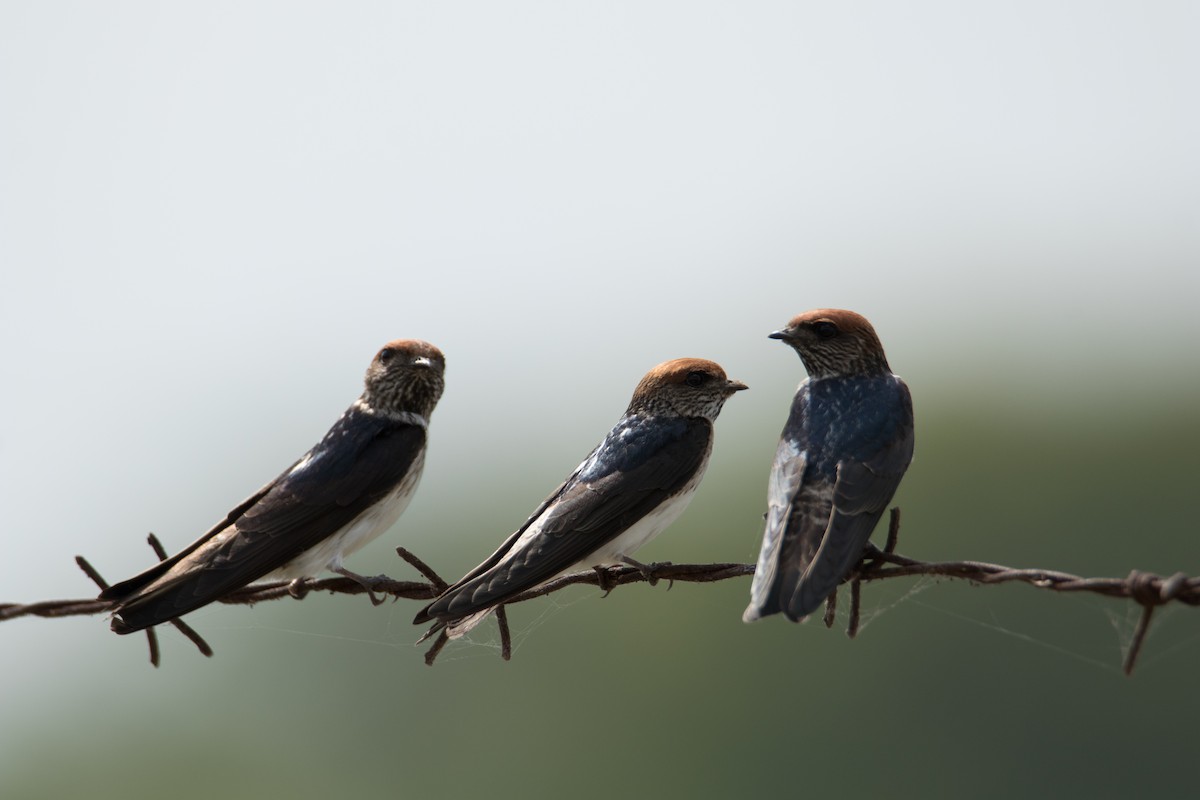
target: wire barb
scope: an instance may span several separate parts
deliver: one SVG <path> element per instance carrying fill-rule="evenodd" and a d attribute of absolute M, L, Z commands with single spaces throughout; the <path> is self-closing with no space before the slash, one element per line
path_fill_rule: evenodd
<path fill-rule="evenodd" d="M 399 556 L 421 573 L 435 590 L 439 594 L 445 591 L 450 585 L 435 571 L 421 559 L 410 551 L 403 547 L 397 547 L 396 551 Z"/>
<path fill-rule="evenodd" d="M 154 532 L 149 532 L 147 539 L 148 543 L 158 557 L 160 562 L 168 559 L 168 553 Z"/>
<path fill-rule="evenodd" d="M 859 628 L 861 601 L 861 579 L 856 575 L 850 580 L 851 596 L 849 619 L 846 632 L 849 639 L 854 639 L 857 635 Z"/>
<path fill-rule="evenodd" d="M 109 584 L 92 565 L 88 562 L 86 558 L 80 555 L 76 555 L 75 561 L 82 571 L 103 591 L 109 588 Z"/>
<path fill-rule="evenodd" d="M 505 606 L 501 605 L 496 608 L 496 616 L 500 632 L 501 640 L 501 656 L 504 661 L 509 661 L 511 658 L 511 638 Z"/>
<path fill-rule="evenodd" d="M 827 629 L 831 629 L 835 623 L 836 619 L 836 615 L 838 592 L 836 588 L 826 597 L 826 607 L 823 619 L 823 623 Z"/>
<path fill-rule="evenodd" d="M 434 643 L 425 654 L 424 661 L 427 666 L 433 666 L 434 662 L 441 651 L 449 641 L 449 635 L 444 628 L 439 631 Z"/>

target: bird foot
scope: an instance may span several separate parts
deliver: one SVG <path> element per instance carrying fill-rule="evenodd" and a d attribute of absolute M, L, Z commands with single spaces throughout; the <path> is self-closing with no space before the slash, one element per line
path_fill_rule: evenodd
<path fill-rule="evenodd" d="M 339 567 L 331 571 L 357 582 L 365 590 L 373 606 L 378 606 L 382 604 L 386 601 L 386 595 L 383 597 L 377 597 L 372 589 L 371 582 L 373 579 L 355 573 L 343 567 Z M 376 576 L 377 579 L 384 576 Z"/>
<path fill-rule="evenodd" d="M 621 560 L 623 564 L 630 566 L 636 569 L 640 572 L 643 579 L 651 586 L 656 586 L 659 580 L 656 572 L 663 567 L 670 566 L 672 562 L 653 562 L 650 564 L 645 564 L 627 556 L 622 556 Z M 673 579 L 669 579 L 668 591 L 673 585 Z"/>
<path fill-rule="evenodd" d="M 603 590 L 602 598 L 607 597 L 616 586 L 618 585 L 613 574 L 608 567 L 601 565 L 597 565 L 593 567 L 597 577 L 597 586 Z"/>

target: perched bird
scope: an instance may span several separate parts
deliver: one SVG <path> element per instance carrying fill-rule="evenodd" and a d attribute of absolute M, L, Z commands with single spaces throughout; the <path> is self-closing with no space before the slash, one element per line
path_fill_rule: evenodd
<path fill-rule="evenodd" d="M 444 356 L 435 346 L 421 340 L 395 340 L 381 348 L 366 371 L 364 391 L 321 440 L 299 460 L 228 513 L 225 518 L 181 552 L 134 577 L 105 589 L 99 598 L 113 601 L 112 629 L 121 635 L 173 620 L 254 581 L 311 578 L 326 569 L 364 583 L 365 579 L 343 567 L 343 559 L 392 526 L 407 506 L 417 486 L 424 464 L 428 422 L 444 388 Z"/>
<path fill-rule="evenodd" d="M 573 472 L 492 555 L 418 613 L 414 625 L 436 620 L 430 634 L 446 626 L 451 637 L 461 636 L 483 620 L 490 611 L 514 596 L 562 574 L 590 567 L 623 563 L 641 567 L 630 555 L 671 524 L 689 503 L 704 473 L 712 449 L 713 424 L 727 398 L 747 385 L 728 378 L 720 365 L 704 359 L 685 358 L 665 362 L 650 370 L 638 385 L 624 415 L 603 440 Z"/>
<path fill-rule="evenodd" d="M 810 377 L 799 385 L 777 450 L 768 487 L 769 505 L 761 550 L 751 589 L 751 601 L 742 618 L 748 622 L 782 611 L 791 621 L 800 621 L 819 607 L 858 562 L 873 530 L 895 492 L 913 456 L 914 432 L 911 396 L 905 383 L 891 372 L 881 344 L 871 324 L 856 312 L 834 309 L 818 309 L 795 316 L 785 328 L 769 335 L 786 343 L 798 353 Z"/>

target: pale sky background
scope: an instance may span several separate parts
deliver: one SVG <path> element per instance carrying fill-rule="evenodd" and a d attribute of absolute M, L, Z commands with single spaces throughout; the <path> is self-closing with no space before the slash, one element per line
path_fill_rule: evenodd
<path fill-rule="evenodd" d="M 314 443 L 361 388 L 361 375 L 378 346 L 395 337 L 425 337 L 447 352 L 447 393 L 433 420 L 430 462 L 411 514 L 437 531 L 398 528 L 348 566 L 365 572 L 390 568 L 389 547 L 453 535 L 455 508 L 532 507 L 616 421 L 640 375 L 659 361 L 686 355 L 713 358 L 753 389 L 731 401 L 719 423 L 716 459 L 744 451 L 764 477 L 800 363 L 764 336 L 806 308 L 841 305 L 867 314 L 926 412 L 978 397 L 1037 417 L 1041 403 L 1104 407 L 1106 394 L 1142 398 L 1147 417 L 1200 398 L 1200 107 L 1200 5 L 1193 2 L 819 3 L 792 2 L 456 3 L 360 2 L 0 3 L 0 407 L 0 497 L 6 512 L 0 602 L 90 594 L 71 557 L 85 552 L 112 581 L 146 566 L 149 529 L 177 550 Z M 144 645 L 125 640 L 108 647 L 104 622 L 94 618 L 95 637 L 81 644 L 66 622 L 4 623 L 5 675 L 33 679 L 50 659 L 107 659 Z M 469 568 L 521 518 L 506 511 L 493 530 L 475 532 L 445 571 Z M 739 541 L 728 558 L 752 561 L 756 544 Z M 54 692 L 48 684 L 23 700 L 25 713 Z"/>

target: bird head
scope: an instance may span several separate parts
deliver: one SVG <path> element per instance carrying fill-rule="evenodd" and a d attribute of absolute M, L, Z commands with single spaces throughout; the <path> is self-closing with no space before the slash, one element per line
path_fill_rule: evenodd
<path fill-rule="evenodd" d="M 716 362 L 694 358 L 682 358 L 665 362 L 653 368 L 642 378 L 634 392 L 627 414 L 639 412 L 688 417 L 703 417 L 714 421 L 726 400 L 736 392 L 748 388 L 746 384 L 728 378 L 724 370 Z"/>
<path fill-rule="evenodd" d="M 785 328 L 770 334 L 769 338 L 782 340 L 798 353 L 811 377 L 820 378 L 850 375 L 870 375 L 890 372 L 882 345 L 869 320 L 854 312 L 840 309 L 814 309 L 794 317 Z"/>
<path fill-rule="evenodd" d="M 383 412 L 412 412 L 428 418 L 441 396 L 444 388 L 445 357 L 440 350 L 428 342 L 412 339 L 402 339 L 389 342 L 380 349 L 366 371 L 363 400 L 373 410 Z"/>

